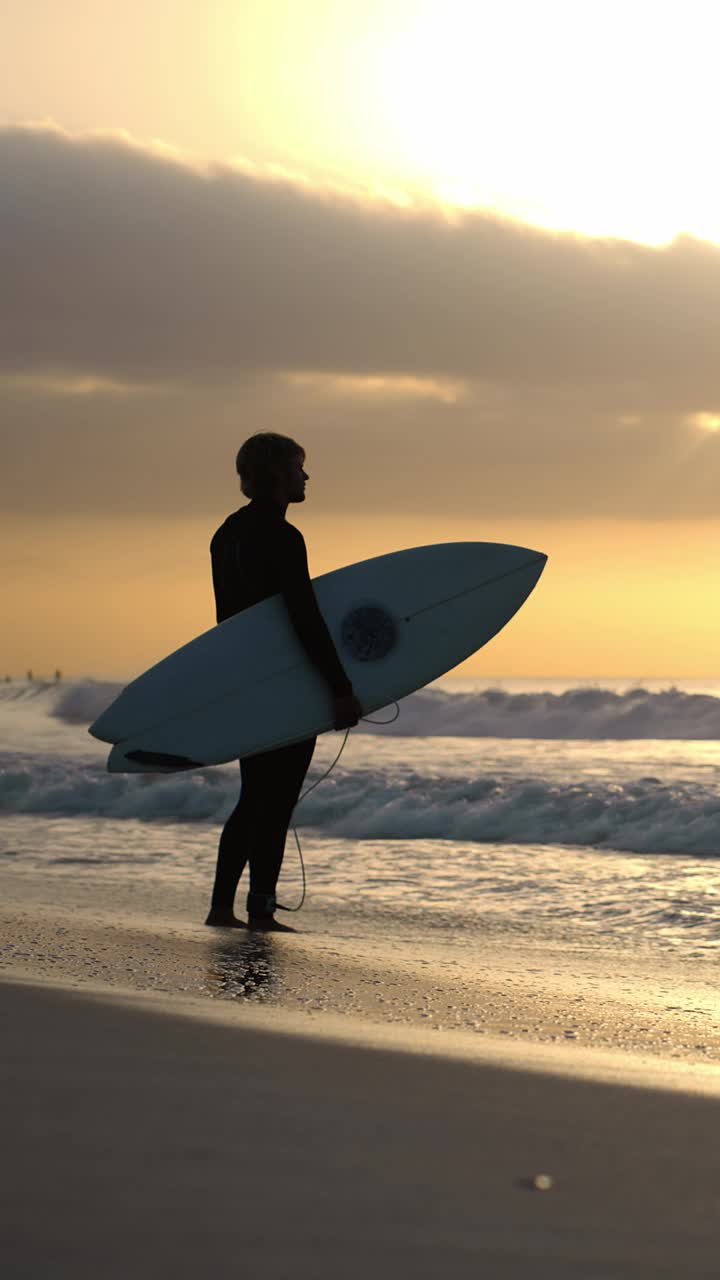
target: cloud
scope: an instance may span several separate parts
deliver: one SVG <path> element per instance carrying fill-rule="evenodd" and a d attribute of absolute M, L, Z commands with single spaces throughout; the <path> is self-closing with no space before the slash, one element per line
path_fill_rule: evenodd
<path fill-rule="evenodd" d="M 720 305 L 720 248 L 684 237 L 663 248 L 554 233 L 472 211 L 451 219 L 436 209 L 408 208 L 224 167 L 200 169 L 159 148 L 143 148 L 121 135 L 72 136 L 51 127 L 21 127 L 0 130 L 0 216 L 2 367 L 11 372 L 60 370 L 121 380 L 230 379 L 249 372 L 283 371 L 479 381 L 517 388 L 581 388 L 605 405 L 641 410 L 676 408 L 692 413 L 720 411 L 720 376 L 716 342 Z"/>
<path fill-rule="evenodd" d="M 0 129 L 0 413 L 9 430 L 4 466 L 5 511 L 190 514 L 216 511 L 238 500 L 231 461 L 242 437 L 270 427 L 301 439 L 310 452 L 314 509 L 482 515 L 679 517 L 716 515 L 720 476 L 720 364 L 717 359 L 720 248 L 685 238 L 663 248 L 550 233 L 474 212 L 450 218 L 436 210 L 398 206 L 250 171 L 192 166 L 167 148 L 141 147 L 122 135 L 72 137 L 56 128 Z"/>
<path fill-rule="evenodd" d="M 230 385 L 136 386 L 131 394 L 118 394 L 111 385 L 85 394 L 58 394 L 47 382 L 0 387 L 0 416 L 8 427 L 1 482 L 4 513 L 203 516 L 221 513 L 240 503 L 233 458 L 241 440 L 256 430 L 274 429 L 300 440 L 308 451 L 311 509 L 317 512 L 427 515 L 430 528 L 434 514 L 464 517 L 480 525 L 489 517 L 545 519 L 596 517 L 662 519 L 717 516 L 720 473 L 720 433 L 668 413 L 631 416 L 631 422 L 564 392 L 515 390 L 467 382 L 458 398 L 419 394 L 417 385 L 381 385 L 373 378 L 365 390 L 354 381 L 329 375 L 297 378 L 270 374 L 247 376 Z"/>
<path fill-rule="evenodd" d="M 291 373 L 284 377 L 290 387 L 303 389 L 310 388 L 320 396 L 341 401 L 349 396 L 366 401 L 407 400 L 434 400 L 443 403 L 456 403 L 468 395 L 468 387 L 463 382 L 427 378 L 399 376 L 349 375 L 331 375 L 320 373 Z"/>

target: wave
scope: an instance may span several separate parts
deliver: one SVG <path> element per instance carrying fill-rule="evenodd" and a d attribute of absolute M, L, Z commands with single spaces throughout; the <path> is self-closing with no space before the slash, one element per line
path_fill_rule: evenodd
<path fill-rule="evenodd" d="M 494 688 L 460 694 L 430 687 L 400 702 L 400 719 L 379 731 L 364 725 L 365 731 L 421 736 L 487 737 L 535 739 L 643 739 L 712 740 L 720 738 L 720 698 L 705 694 L 691 694 L 672 687 L 659 693 L 638 687 L 621 693 L 602 687 L 576 687 L 561 693 L 546 692 L 516 693 Z"/>
<path fill-rule="evenodd" d="M 473 778 L 426 775 L 408 770 L 394 776 L 384 770 L 362 769 L 344 772 L 341 768 L 305 799 L 297 812 L 298 824 L 346 838 L 408 840 L 433 839 L 531 845 L 566 845 L 642 853 L 720 856 L 720 795 L 717 788 L 694 782 L 664 783 L 652 776 L 621 783 L 586 780 L 564 786 L 539 777 L 487 776 Z M 160 778 L 108 774 L 98 765 L 46 756 L 13 757 L 0 763 L 0 810 L 13 813 L 173 822 L 223 822 L 237 798 L 237 771 L 228 767 Z"/>
<path fill-rule="evenodd" d="M 60 691 L 55 687 L 55 697 L 49 712 L 54 717 L 67 723 L 88 726 L 109 706 L 124 688 L 124 684 L 120 682 L 87 681 L 75 682 Z"/>
<path fill-rule="evenodd" d="M 0 683 L 0 705 L 28 706 L 34 709 L 39 705 L 47 715 L 71 724 L 89 725 L 114 699 L 124 687 L 123 683 L 87 679 L 69 682 L 56 680 L 33 679 L 24 681 L 10 680 Z"/>
<path fill-rule="evenodd" d="M 357 732 L 411 736 L 486 737 L 544 739 L 686 739 L 709 740 L 720 739 L 720 698 L 707 694 L 688 693 L 674 687 L 658 692 L 639 687 L 620 692 L 606 688 L 584 686 L 558 693 L 550 692 L 515 693 L 498 688 L 459 693 L 436 688 L 425 689 L 401 700 L 399 720 L 381 727 L 362 721 Z M 35 693 L 30 685 L 21 696 L 29 697 L 46 696 L 49 714 L 68 723 L 89 725 L 109 704 L 123 687 L 119 682 L 79 681 L 60 689 L 54 684 L 41 685 Z M 12 695 L 13 686 L 0 687 L 0 698 Z"/>

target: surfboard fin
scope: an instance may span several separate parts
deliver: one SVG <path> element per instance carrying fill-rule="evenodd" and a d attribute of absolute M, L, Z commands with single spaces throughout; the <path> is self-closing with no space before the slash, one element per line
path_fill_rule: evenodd
<path fill-rule="evenodd" d="M 185 756 L 139 749 L 124 752 L 126 759 L 146 766 L 169 769 L 175 771 L 205 767 L 203 763 L 191 759 Z"/>

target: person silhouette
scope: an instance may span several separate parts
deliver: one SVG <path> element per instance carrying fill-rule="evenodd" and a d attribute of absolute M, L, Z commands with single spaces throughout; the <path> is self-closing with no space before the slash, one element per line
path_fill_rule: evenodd
<path fill-rule="evenodd" d="M 246 440 L 236 456 L 242 493 L 251 500 L 228 517 L 211 538 L 211 565 L 218 623 L 274 595 L 282 595 L 292 625 L 309 659 L 326 681 L 332 701 L 335 729 L 345 729 L 357 724 L 361 709 L 315 598 L 308 568 L 306 546 L 301 532 L 286 520 L 287 505 L 305 501 L 305 449 L 289 437 L 263 431 Z M 240 760 L 241 794 L 221 833 L 210 910 L 205 923 L 210 926 L 240 928 L 246 925 L 233 914 L 236 892 L 244 867 L 249 864 L 250 883 L 247 898 L 248 927 L 268 931 L 295 932 L 275 919 L 277 904 L 275 894 L 290 822 L 317 740 L 312 738 Z"/>

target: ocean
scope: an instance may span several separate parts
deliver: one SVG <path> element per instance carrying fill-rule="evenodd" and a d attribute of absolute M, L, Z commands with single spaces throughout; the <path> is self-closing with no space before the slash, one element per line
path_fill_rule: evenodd
<path fill-rule="evenodd" d="M 720 681 L 629 681 L 455 680 L 447 678 L 400 702 L 398 720 L 384 726 L 364 724 L 353 730 L 336 768 L 297 807 L 296 824 L 307 872 L 307 906 L 292 923 L 370 933 L 401 928 L 432 940 L 477 938 L 482 931 L 633 948 L 669 949 L 686 958 L 706 956 L 720 944 Z M 237 765 L 157 777 L 110 775 L 105 770 L 107 747 L 88 736 L 87 727 L 122 686 L 91 679 L 52 681 L 13 680 L 0 686 L 0 866 L 45 882 L 49 893 L 67 902 L 88 883 L 125 907 L 134 899 L 200 919 L 212 885 L 218 832 L 237 797 Z M 298 903 L 301 891 L 300 861 L 290 835 L 278 895 L 288 907 Z M 321 737 L 307 784 L 326 771 L 341 745 L 342 734 Z"/>

